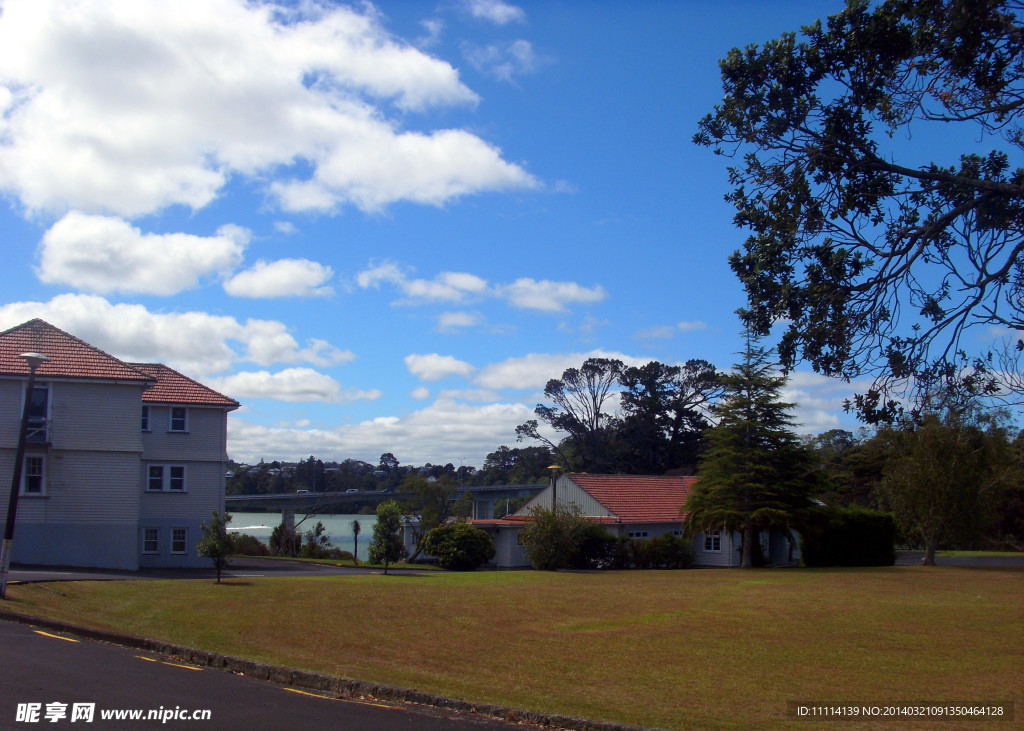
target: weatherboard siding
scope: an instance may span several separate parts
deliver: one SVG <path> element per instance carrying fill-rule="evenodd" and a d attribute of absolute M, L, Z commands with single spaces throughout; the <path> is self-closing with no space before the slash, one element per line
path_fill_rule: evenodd
<path fill-rule="evenodd" d="M 146 477 L 150 460 L 144 460 L 138 478 L 141 485 L 141 519 L 184 519 L 197 517 L 203 520 L 209 519 L 214 510 L 222 512 L 224 508 L 223 494 L 224 472 L 222 463 L 176 461 L 158 464 L 185 465 L 186 491 L 182 493 L 176 492 L 152 492 L 146 490 Z"/>
<path fill-rule="evenodd" d="M 146 459 L 156 461 L 179 460 L 215 461 L 221 464 L 227 460 L 226 447 L 226 426 L 227 412 L 222 408 L 187 406 L 187 432 L 169 432 L 171 405 L 149 405 L 149 431 L 142 433 L 141 439 Z"/>
<path fill-rule="evenodd" d="M 54 449 L 102 451 L 142 451 L 140 428 L 142 387 L 129 385 L 80 383 L 55 381 L 49 383 L 50 397 L 51 442 Z"/>

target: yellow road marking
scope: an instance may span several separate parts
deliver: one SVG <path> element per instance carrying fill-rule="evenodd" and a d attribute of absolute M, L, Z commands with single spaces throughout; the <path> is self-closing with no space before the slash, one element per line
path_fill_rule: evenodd
<path fill-rule="evenodd" d="M 340 700 L 329 696 L 325 696 L 313 693 L 292 688 L 288 687 L 285 687 L 284 690 L 291 692 L 308 696 L 330 700 Z"/>
<path fill-rule="evenodd" d="M 53 638 L 58 639 L 69 642 L 75 643 L 79 642 L 79 640 L 48 633 L 43 631 L 37 630 L 32 630 L 36 633 L 40 635 Z"/>
<path fill-rule="evenodd" d="M 156 659 L 144 656 L 134 656 L 138 659 L 140 659 L 151 662 L 157 662 L 157 660 Z"/>
<path fill-rule="evenodd" d="M 136 658 L 150 662 L 164 664 L 169 666 L 198 671 L 202 670 L 202 668 L 188 665 L 163 661 L 144 656 L 138 656 L 137 654 Z"/>

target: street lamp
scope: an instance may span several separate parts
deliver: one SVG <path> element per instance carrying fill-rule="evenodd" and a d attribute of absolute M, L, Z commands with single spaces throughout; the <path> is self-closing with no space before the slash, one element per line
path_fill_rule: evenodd
<path fill-rule="evenodd" d="M 551 508 L 553 514 L 556 510 L 557 504 L 557 480 L 558 474 L 561 468 L 560 465 L 554 464 L 547 468 L 549 471 L 551 476 L 550 480 L 551 480 L 550 484 L 552 489 Z"/>
<path fill-rule="evenodd" d="M 29 366 L 29 377 L 25 395 L 22 414 L 19 429 L 17 446 L 2 545 L 0 549 L 0 599 L 5 599 L 10 560 L 24 458 L 28 418 L 34 389 L 36 369 L 49 360 L 47 356 L 36 352 L 29 352 L 19 355 Z"/>

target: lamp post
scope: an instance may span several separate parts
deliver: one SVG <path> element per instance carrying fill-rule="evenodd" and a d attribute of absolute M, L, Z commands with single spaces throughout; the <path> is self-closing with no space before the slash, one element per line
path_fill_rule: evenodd
<path fill-rule="evenodd" d="M 0 599 L 6 599 L 6 591 L 17 509 L 24 458 L 28 417 L 34 388 L 36 369 L 43 363 L 49 360 L 47 356 L 34 352 L 22 353 L 19 357 L 26 361 L 29 368 L 29 377 L 25 395 L 18 436 L 9 501 L 0 556 Z"/>
<path fill-rule="evenodd" d="M 553 514 L 556 511 L 557 505 L 557 480 L 558 474 L 561 468 L 560 465 L 555 464 L 548 467 L 551 476 L 551 480 L 550 484 L 552 489 L 551 508 Z"/>

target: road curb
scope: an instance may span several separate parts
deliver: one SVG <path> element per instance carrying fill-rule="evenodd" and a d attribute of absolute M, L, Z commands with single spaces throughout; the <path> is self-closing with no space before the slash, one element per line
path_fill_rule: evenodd
<path fill-rule="evenodd" d="M 222 669 L 257 679 L 341 698 L 384 701 L 420 705 L 493 718 L 497 720 L 574 731 L 658 731 L 643 727 L 555 714 L 547 714 L 492 704 L 474 703 L 416 690 L 269 664 L 132 635 L 90 628 L 4 609 L 0 609 L 0 619 L 26 624 L 83 638 L 171 656 L 198 666 Z"/>

